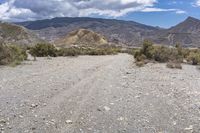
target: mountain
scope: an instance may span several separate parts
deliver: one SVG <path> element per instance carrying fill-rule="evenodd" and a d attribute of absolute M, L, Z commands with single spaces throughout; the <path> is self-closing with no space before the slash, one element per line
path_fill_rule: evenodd
<path fill-rule="evenodd" d="M 186 47 L 200 47 L 200 20 L 197 19 L 192 17 L 188 17 L 186 20 L 179 24 L 175 26 L 170 28 L 170 29 L 158 31 L 157 36 L 158 34 L 158 38 L 155 38 L 154 42 L 159 43 L 157 44 L 173 45 L 173 46 L 178 43 Z"/>
<path fill-rule="evenodd" d="M 20 26 L 13 24 L 8 23 L 0 22 L 0 43 L 10 44 L 14 44 L 24 46 L 32 46 L 40 42 L 44 42 L 42 40 L 37 37 L 34 33 L 21 26 Z"/>
<path fill-rule="evenodd" d="M 62 38 L 55 41 L 56 45 L 62 47 L 66 47 L 72 45 L 77 45 L 81 46 L 79 45 L 86 46 L 95 46 L 108 44 L 108 43 L 107 39 L 103 36 L 90 30 L 82 29 L 78 29 L 80 30 L 76 30 L 71 32 L 66 36 Z"/>
<path fill-rule="evenodd" d="M 135 22 L 131 21 L 126 21 L 110 19 L 92 18 L 73 18 L 68 17 L 64 18 L 56 18 L 43 20 L 33 21 L 18 23 L 17 24 L 21 25 L 33 31 L 39 36 L 46 40 L 50 41 L 54 41 L 65 36 L 72 31 L 80 29 L 87 29 L 101 34 L 106 37 L 109 41 L 120 44 L 124 44 L 128 46 L 137 46 L 139 45 L 144 41 L 142 40 L 150 38 L 155 35 L 153 33 L 161 29 L 155 27 L 149 26 Z"/>
<path fill-rule="evenodd" d="M 63 18 L 56 18 L 43 20 L 31 21 L 26 22 L 18 23 L 17 24 L 25 27 L 31 30 L 44 39 L 53 42 L 61 38 L 66 37 L 66 35 L 72 31 L 80 29 L 87 29 L 101 34 L 106 37 L 108 41 L 123 45 L 130 46 L 140 46 L 144 39 L 148 39 L 153 41 L 154 43 L 164 45 L 170 45 L 174 46 L 175 44 L 179 43 L 185 47 L 200 47 L 200 20 L 195 18 L 189 17 L 183 22 L 175 26 L 168 29 L 161 29 L 163 28 L 149 26 L 132 21 L 125 21 L 112 19 L 90 18 L 74 18 L 67 17 Z"/>

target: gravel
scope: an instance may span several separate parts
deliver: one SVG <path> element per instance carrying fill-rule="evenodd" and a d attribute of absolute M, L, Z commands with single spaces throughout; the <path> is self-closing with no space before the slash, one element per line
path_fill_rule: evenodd
<path fill-rule="evenodd" d="M 132 56 L 125 54 L 118 54 L 120 55 L 102 56 L 59 57 L 49 60 L 46 58 L 37 58 L 37 61 L 28 61 L 21 65 L 14 68 L 10 67 L 0 67 L 0 132 L 11 133 L 29 132 L 44 133 L 117 133 L 115 132 L 124 133 L 179 133 L 200 133 L 200 71 L 195 66 L 183 65 L 183 70 L 174 70 L 166 68 L 166 64 L 147 64 L 145 67 L 139 68 L 134 65 Z"/>

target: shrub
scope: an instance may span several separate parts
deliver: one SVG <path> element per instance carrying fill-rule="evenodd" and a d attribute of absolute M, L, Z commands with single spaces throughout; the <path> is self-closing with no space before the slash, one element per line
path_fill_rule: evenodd
<path fill-rule="evenodd" d="M 31 48 L 30 49 L 30 53 L 32 56 L 43 57 L 51 56 L 52 57 L 56 57 L 57 55 L 57 49 L 55 48 L 56 47 L 50 44 L 37 44 L 37 45 Z"/>
<path fill-rule="evenodd" d="M 187 61 L 192 63 L 192 65 L 198 65 L 200 62 L 200 53 L 190 52 L 190 53 L 187 58 Z"/>
<path fill-rule="evenodd" d="M 181 63 L 175 62 L 168 62 L 167 65 L 168 68 L 175 69 L 182 69 Z"/>
<path fill-rule="evenodd" d="M 159 47 L 156 47 L 155 50 L 154 56 L 154 60 L 160 62 L 166 62 L 171 61 L 182 62 L 183 60 L 182 50 L 181 52 L 180 49 L 174 48 L 170 48 L 162 46 Z"/>
<path fill-rule="evenodd" d="M 157 47 L 155 51 L 154 58 L 155 61 L 162 62 L 167 62 L 169 60 L 170 50 L 170 49 L 163 46 L 159 47 Z"/>
<path fill-rule="evenodd" d="M 143 46 L 140 52 L 145 55 L 147 59 L 152 59 L 152 58 L 154 55 L 154 50 L 153 43 L 151 41 L 145 40 L 143 44 Z"/>
<path fill-rule="evenodd" d="M 0 65 L 6 65 L 11 64 L 13 66 L 18 65 L 23 61 L 27 59 L 27 57 L 26 50 L 23 49 L 17 46 L 13 45 L 8 46 L 4 45 L 0 45 Z"/>

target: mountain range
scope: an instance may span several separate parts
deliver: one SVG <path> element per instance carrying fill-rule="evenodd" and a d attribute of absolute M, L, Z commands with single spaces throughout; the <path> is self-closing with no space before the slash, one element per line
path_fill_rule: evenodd
<path fill-rule="evenodd" d="M 200 20 L 189 16 L 186 20 L 175 26 L 168 29 L 165 29 L 157 27 L 150 26 L 142 24 L 132 21 L 127 21 L 111 19 L 93 18 L 86 18 L 84 17 L 80 18 L 78 17 L 74 18 L 66 17 L 64 18 L 56 18 L 43 20 L 31 21 L 16 23 L 15 24 L 22 26 L 28 29 L 28 33 L 36 33 L 37 37 L 47 41 L 54 42 L 59 39 L 67 36 L 70 32 L 75 31 L 81 29 L 87 29 L 93 31 L 106 37 L 108 41 L 126 46 L 140 46 L 142 42 L 146 39 L 152 40 L 154 43 L 164 45 L 171 45 L 173 46 L 179 43 L 185 47 L 200 47 Z M 0 32 L 1 34 L 1 29 Z"/>

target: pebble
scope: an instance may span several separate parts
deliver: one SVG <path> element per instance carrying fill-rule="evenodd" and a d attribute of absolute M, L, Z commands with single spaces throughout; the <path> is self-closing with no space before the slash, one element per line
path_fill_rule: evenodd
<path fill-rule="evenodd" d="M 19 118 L 23 118 L 25 116 L 19 115 Z"/>
<path fill-rule="evenodd" d="M 121 121 L 125 120 L 124 119 L 124 117 L 120 117 L 116 120 Z"/>
<path fill-rule="evenodd" d="M 39 105 L 37 104 L 31 104 L 32 109 L 33 108 L 35 108 Z"/>
<path fill-rule="evenodd" d="M 65 123 L 68 124 L 72 124 L 73 123 L 72 120 L 66 120 Z"/>
<path fill-rule="evenodd" d="M 126 72 L 126 74 L 132 74 L 130 72 Z"/>
<path fill-rule="evenodd" d="M 104 106 L 105 111 L 110 111 L 111 110 L 108 106 Z"/>
<path fill-rule="evenodd" d="M 177 123 L 175 120 L 173 123 L 174 126 L 178 124 Z"/>
<path fill-rule="evenodd" d="M 0 122 L 0 124 L 6 124 L 6 120 L 5 119 L 1 119 Z"/>
<path fill-rule="evenodd" d="M 193 131 L 193 125 L 191 125 L 183 130 L 188 131 L 194 132 Z"/>

